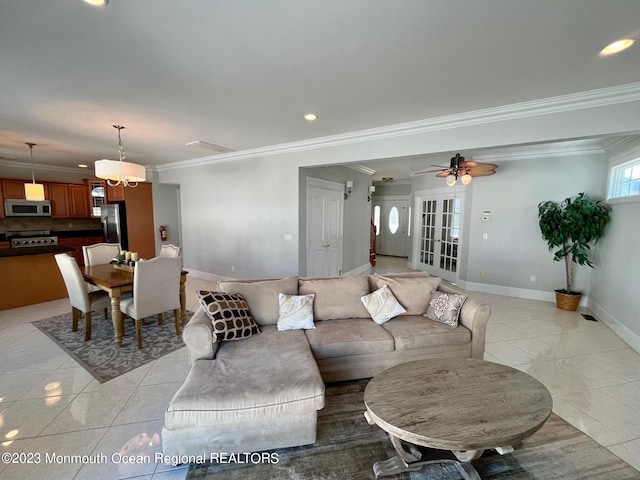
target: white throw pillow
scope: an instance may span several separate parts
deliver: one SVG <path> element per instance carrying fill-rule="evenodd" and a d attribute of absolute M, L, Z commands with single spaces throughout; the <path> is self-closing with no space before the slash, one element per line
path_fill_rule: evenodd
<path fill-rule="evenodd" d="M 463 304 L 467 297 L 466 295 L 460 294 L 436 293 L 430 302 L 429 302 L 427 310 L 424 316 L 435 321 L 446 324 L 452 327 L 458 327 L 458 322 L 459 314 Z"/>
<path fill-rule="evenodd" d="M 301 295 L 287 295 L 279 292 L 279 317 L 277 323 L 277 330 L 282 331 L 287 330 L 310 329 L 315 329 L 313 313 L 313 303 L 315 294 Z"/>
<path fill-rule="evenodd" d="M 361 297 L 361 301 L 375 322 L 380 325 L 407 311 L 397 300 L 387 285 L 386 284 L 370 294 Z"/>

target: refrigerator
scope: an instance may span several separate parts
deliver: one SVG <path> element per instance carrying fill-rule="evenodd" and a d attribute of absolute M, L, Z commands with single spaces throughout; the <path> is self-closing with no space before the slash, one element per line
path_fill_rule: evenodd
<path fill-rule="evenodd" d="M 101 205 L 101 218 L 103 233 L 105 238 L 105 242 L 110 243 L 120 243 L 122 250 L 129 250 L 128 242 L 127 227 L 125 201 L 120 201 Z"/>

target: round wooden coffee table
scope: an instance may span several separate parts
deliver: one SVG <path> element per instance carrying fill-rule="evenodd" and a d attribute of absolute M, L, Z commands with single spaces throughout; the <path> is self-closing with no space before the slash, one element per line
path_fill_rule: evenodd
<path fill-rule="evenodd" d="M 494 449 L 503 454 L 513 451 L 512 447 L 538 430 L 550 416 L 552 409 L 552 397 L 542 383 L 525 373 L 504 365 L 468 358 L 439 358 L 411 362 L 393 367 L 374 377 L 366 387 L 364 398 L 367 421 L 378 426 L 388 433 L 398 456 L 378 462 L 373 467 L 376 477 L 399 474 L 403 472 L 420 470 L 427 464 L 453 462 L 465 479 L 480 479 L 479 475 L 469 462 L 481 456 L 485 449 Z M 415 445 L 452 452 L 456 457 L 424 460 Z M 407 449 L 400 441 L 407 442 Z"/>

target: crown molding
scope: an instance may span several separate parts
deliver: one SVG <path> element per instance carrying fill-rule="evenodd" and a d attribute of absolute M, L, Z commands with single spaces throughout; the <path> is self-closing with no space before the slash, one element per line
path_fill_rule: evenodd
<path fill-rule="evenodd" d="M 357 165 L 343 165 L 346 167 L 355 171 L 366 174 L 371 176 L 375 174 L 376 172 L 377 171 L 363 165 L 355 164 Z"/>
<path fill-rule="evenodd" d="M 33 169 L 37 170 L 74 173 L 85 172 L 89 171 L 92 172 L 92 170 L 88 168 L 70 167 L 33 163 Z M 0 159 L 0 166 L 11 167 L 16 168 L 20 168 L 31 171 L 32 167 L 32 163 L 25 163 L 24 161 L 20 161 L 6 160 Z M 93 172 L 92 174 L 89 176 L 93 176 Z"/>
<path fill-rule="evenodd" d="M 157 171 L 179 169 L 231 161 L 298 152 L 375 140 L 385 139 L 436 131 L 524 118 L 636 101 L 640 101 L 640 82 L 613 87 L 605 88 L 530 101 L 422 120 L 334 135 L 258 148 L 163 164 L 156 167 Z"/>

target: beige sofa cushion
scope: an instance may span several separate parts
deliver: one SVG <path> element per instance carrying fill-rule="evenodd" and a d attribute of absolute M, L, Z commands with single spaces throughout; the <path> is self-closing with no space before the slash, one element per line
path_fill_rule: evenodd
<path fill-rule="evenodd" d="M 461 325 L 456 328 L 452 328 L 444 324 L 436 322 L 420 316 L 400 316 L 380 326 L 394 337 L 396 350 L 408 350 L 416 348 L 440 346 L 453 345 L 464 345 L 471 343 L 471 331 Z"/>
<path fill-rule="evenodd" d="M 379 288 L 386 284 L 388 285 L 395 297 L 407 311 L 401 315 L 422 315 L 426 312 L 428 304 L 433 294 L 437 289 L 441 282 L 440 277 L 422 276 L 411 277 L 403 276 L 377 276 L 377 287 Z"/>
<path fill-rule="evenodd" d="M 369 314 L 361 302 L 361 297 L 370 293 L 367 277 L 362 276 L 346 277 L 300 278 L 298 287 L 300 295 L 315 294 L 314 305 L 314 317 L 315 321 L 324 320 L 359 318 L 369 318 Z"/>
<path fill-rule="evenodd" d="M 294 295 L 298 293 L 298 277 L 293 276 L 282 279 L 274 280 L 246 281 L 222 281 L 218 283 L 218 289 L 223 292 L 232 293 L 239 293 L 244 297 L 248 304 L 254 319 L 258 325 L 266 325 L 277 324 L 279 313 L 279 293 L 290 295 Z"/>
<path fill-rule="evenodd" d="M 357 319 L 331 320 L 316 322 L 316 330 L 304 330 L 314 356 L 317 359 L 374 353 L 389 352 L 394 350 L 394 341 L 391 335 L 370 319 Z"/>
<path fill-rule="evenodd" d="M 423 271 L 411 271 L 413 272 L 393 273 L 389 273 L 384 276 L 394 278 L 401 278 L 424 277 L 428 277 L 432 276 L 427 272 Z M 373 275 L 368 275 L 369 287 L 372 292 L 379 288 L 377 282 L 379 277 L 378 273 Z"/>
<path fill-rule="evenodd" d="M 280 418 L 284 415 L 299 415 L 321 409 L 324 405 L 324 384 L 304 334 L 301 330 L 279 332 L 274 326 L 265 326 L 262 333 L 239 342 L 229 342 L 221 345 L 214 360 L 198 360 L 194 362 L 186 379 L 174 397 L 165 416 L 165 428 L 175 429 L 244 422 L 261 422 Z"/>

